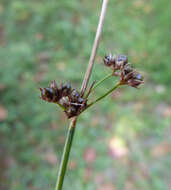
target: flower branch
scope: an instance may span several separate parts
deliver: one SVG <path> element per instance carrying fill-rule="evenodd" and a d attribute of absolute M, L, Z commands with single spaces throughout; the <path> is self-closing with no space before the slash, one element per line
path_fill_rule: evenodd
<path fill-rule="evenodd" d="M 106 76 L 98 82 L 96 83 L 92 89 L 92 91 L 93 91 L 106 80 L 110 78 L 111 76 L 112 78 L 112 74 L 109 74 Z"/>
<path fill-rule="evenodd" d="M 103 95 L 98 98 L 94 101 L 89 104 L 88 105 L 86 109 L 90 107 L 96 103 L 103 99 L 115 90 L 121 85 L 119 81 L 116 85 L 109 90 Z"/>

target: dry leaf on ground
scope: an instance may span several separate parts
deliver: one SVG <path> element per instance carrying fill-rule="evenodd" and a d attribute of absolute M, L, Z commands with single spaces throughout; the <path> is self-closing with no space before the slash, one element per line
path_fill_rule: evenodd
<path fill-rule="evenodd" d="M 4 121 L 7 117 L 8 116 L 8 112 L 6 108 L 4 106 L 0 105 L 0 121 Z"/>

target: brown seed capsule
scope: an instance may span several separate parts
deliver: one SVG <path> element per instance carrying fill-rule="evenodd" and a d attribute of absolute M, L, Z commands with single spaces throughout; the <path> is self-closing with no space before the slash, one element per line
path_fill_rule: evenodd
<path fill-rule="evenodd" d="M 59 101 L 60 104 L 65 108 L 69 107 L 70 104 L 69 99 L 66 95 L 65 97 L 62 97 Z"/>
<path fill-rule="evenodd" d="M 78 101 L 81 105 L 84 101 L 84 99 L 82 98 L 78 98 Z"/>
<path fill-rule="evenodd" d="M 133 68 L 129 66 L 131 65 L 126 65 L 122 68 L 121 72 L 121 76 L 120 81 L 121 84 L 126 84 L 133 87 L 137 88 L 140 84 L 144 83 L 143 80 L 143 78 L 141 74 L 133 69 Z"/>
<path fill-rule="evenodd" d="M 71 91 L 71 85 L 69 84 L 65 84 L 67 85 L 62 84 L 60 90 L 62 98 L 63 96 L 67 96 L 70 95 Z"/>
<path fill-rule="evenodd" d="M 138 88 L 140 86 L 138 85 L 145 83 L 143 81 L 135 80 L 128 80 L 127 84 L 130 86 L 135 87 L 133 88 Z"/>
<path fill-rule="evenodd" d="M 54 89 L 55 90 L 59 89 L 57 87 L 56 81 L 54 79 L 50 84 L 50 88 Z"/>
<path fill-rule="evenodd" d="M 117 56 L 117 57 L 112 56 L 112 54 L 108 54 L 110 55 L 105 56 L 103 60 L 105 65 L 109 67 L 111 67 L 114 72 L 121 69 L 123 67 L 127 64 L 128 64 L 128 60 L 127 56 L 123 55 L 122 54 Z"/>
<path fill-rule="evenodd" d="M 72 102 L 77 102 L 79 97 L 80 97 L 80 96 L 79 92 L 74 89 L 72 92 L 70 97 Z"/>
<path fill-rule="evenodd" d="M 132 79 L 128 80 L 128 85 L 129 85 L 136 88 L 141 84 L 144 83 L 143 78 L 141 74 L 137 72 L 134 72 L 133 75 Z"/>
<path fill-rule="evenodd" d="M 116 64 L 121 65 L 119 66 L 123 65 L 126 65 L 128 63 L 128 59 L 127 56 L 126 56 L 122 54 L 120 55 L 118 55 L 116 59 Z"/>
<path fill-rule="evenodd" d="M 40 88 L 41 94 L 41 98 L 46 101 L 50 102 L 54 102 L 53 101 L 54 92 L 53 89 L 49 88 Z"/>
<path fill-rule="evenodd" d="M 129 64 L 128 64 L 124 66 L 122 70 L 123 73 L 124 71 L 124 75 L 126 75 L 131 72 L 133 71 L 133 69 L 131 65 Z"/>
<path fill-rule="evenodd" d="M 79 113 L 77 113 L 77 109 L 76 108 L 72 106 L 73 107 L 69 107 L 65 112 L 68 118 L 70 118 L 75 116 Z"/>
<path fill-rule="evenodd" d="M 40 88 L 41 92 L 41 98 L 46 101 L 51 102 L 57 103 L 63 106 L 63 107 L 68 118 L 79 115 L 81 112 L 82 111 L 86 108 L 87 102 L 86 98 L 83 98 L 81 97 L 79 92 L 74 89 L 73 90 L 69 84 L 61 84 L 60 88 L 58 88 L 56 83 L 57 82 L 53 81 L 49 84 L 51 85 L 47 88 Z"/>
<path fill-rule="evenodd" d="M 112 54 L 108 54 L 110 55 L 106 55 L 103 60 L 106 67 L 107 66 L 109 67 L 115 64 L 115 58 L 116 57 L 112 56 Z"/>

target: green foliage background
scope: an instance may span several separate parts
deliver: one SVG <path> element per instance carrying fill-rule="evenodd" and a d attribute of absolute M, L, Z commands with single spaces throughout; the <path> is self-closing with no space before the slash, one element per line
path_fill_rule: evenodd
<path fill-rule="evenodd" d="M 110 0 L 102 37 L 91 81 L 100 79 L 110 71 L 101 64 L 104 55 L 109 52 L 126 54 L 137 69 L 141 70 L 145 78 L 145 86 L 139 90 L 128 87 L 122 88 L 82 115 L 79 120 L 74 140 L 69 167 L 63 189 L 90 190 L 112 190 L 158 190 L 171 189 L 170 177 L 171 157 L 170 151 L 171 143 L 171 97 L 171 80 L 170 47 L 171 9 L 169 0 L 160 1 L 134 0 L 125 1 L 121 0 Z M 45 190 L 54 188 L 58 168 L 67 129 L 68 123 L 64 115 L 55 105 L 46 103 L 40 100 L 39 86 L 48 86 L 49 81 L 54 79 L 59 83 L 63 81 L 69 82 L 79 90 L 86 69 L 95 33 L 102 0 L 96 0 L 64 0 L 60 1 L 56 0 L 0 0 L 0 7 L 0 122 L 0 190 Z M 114 81 L 110 80 L 96 91 L 95 97 L 99 95 L 112 85 Z M 122 146 L 111 145 L 117 138 Z M 123 156 L 116 152 L 126 150 Z"/>

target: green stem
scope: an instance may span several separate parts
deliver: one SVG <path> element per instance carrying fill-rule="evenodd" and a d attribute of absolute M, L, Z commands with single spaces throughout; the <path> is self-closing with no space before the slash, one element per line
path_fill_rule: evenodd
<path fill-rule="evenodd" d="M 67 135 L 64 148 L 62 157 L 59 170 L 58 176 L 56 184 L 56 186 L 55 190 L 61 190 L 62 188 L 63 183 L 66 170 L 68 161 L 71 148 L 74 134 L 75 130 L 75 127 L 77 118 L 75 118 L 77 117 L 73 118 L 70 124 Z"/>
<path fill-rule="evenodd" d="M 64 110 L 65 110 L 65 107 L 60 104 L 61 103 L 56 102 L 57 105 Z"/>
<path fill-rule="evenodd" d="M 112 92 L 121 85 L 119 81 L 115 86 L 108 91 L 103 95 L 98 98 L 94 101 L 90 103 L 86 109 L 90 107 L 99 101 L 104 98 Z"/>
<path fill-rule="evenodd" d="M 100 84 L 112 76 L 112 74 L 110 74 L 106 76 L 105 77 L 95 84 L 91 91 L 92 91 L 97 88 Z"/>

